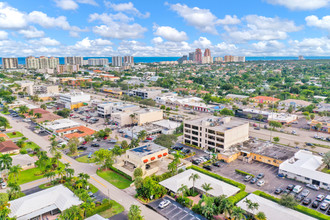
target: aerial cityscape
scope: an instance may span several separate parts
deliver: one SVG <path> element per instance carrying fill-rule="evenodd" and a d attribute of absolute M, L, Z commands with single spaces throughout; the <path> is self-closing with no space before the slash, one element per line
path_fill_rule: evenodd
<path fill-rule="evenodd" d="M 257 0 L 209 1 L 75 0 L 46 0 L 23 1 L 13 0 L 0 3 L 0 219 L 9 220 L 205 220 L 330 220 L 330 29 L 329 0 Z"/>

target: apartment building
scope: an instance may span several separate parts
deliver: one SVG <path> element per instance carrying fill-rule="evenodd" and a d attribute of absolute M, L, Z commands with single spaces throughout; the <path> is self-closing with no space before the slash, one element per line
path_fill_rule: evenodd
<path fill-rule="evenodd" d="M 248 140 L 249 132 L 249 123 L 244 121 L 239 120 L 229 117 L 220 118 L 220 117 L 211 116 L 202 118 L 184 121 L 184 143 L 193 145 L 212 151 L 214 150 L 218 152 L 225 150 L 227 150 L 232 146 L 236 144 L 241 143 Z"/>
<path fill-rule="evenodd" d="M 124 56 L 124 66 L 134 66 L 134 57 L 132 56 Z"/>
<path fill-rule="evenodd" d="M 78 57 L 73 56 L 75 57 L 65 57 L 65 64 L 76 65 L 80 65 L 80 66 L 84 65 L 83 57 L 77 56 Z"/>
<path fill-rule="evenodd" d="M 135 96 L 139 97 L 143 99 L 154 99 L 161 94 L 161 90 L 151 89 L 134 89 L 129 92 L 130 97 L 131 96 Z"/>
<path fill-rule="evenodd" d="M 107 66 L 109 62 L 108 59 L 102 58 L 99 59 L 91 58 L 89 59 L 88 60 L 88 65 L 93 66 Z"/>
<path fill-rule="evenodd" d="M 58 94 L 59 92 L 59 87 L 56 85 L 34 85 L 33 88 L 33 94 L 29 94 L 29 95 L 40 94 Z"/>
<path fill-rule="evenodd" d="M 59 58 L 51 57 L 47 58 L 49 57 L 42 56 L 38 58 L 30 56 L 26 58 L 26 63 L 27 69 L 33 69 L 37 70 L 42 69 L 56 69 L 59 64 Z"/>
<path fill-rule="evenodd" d="M 60 74 L 65 73 L 69 73 L 78 72 L 79 70 L 79 65 L 77 64 L 68 64 L 64 65 L 57 65 L 57 72 Z"/>
<path fill-rule="evenodd" d="M 116 56 L 112 57 L 112 66 L 119 67 L 123 66 L 122 65 L 122 57 L 120 56 Z"/>
<path fill-rule="evenodd" d="M 18 58 L 2 58 L 2 65 L 3 69 L 17 69 L 18 67 Z"/>
<path fill-rule="evenodd" d="M 86 94 L 82 92 L 78 92 L 80 93 L 74 93 L 60 94 L 59 98 L 59 102 L 63 104 L 64 104 L 65 108 L 72 109 L 79 108 L 85 105 L 85 103 L 90 101 L 91 98 L 89 94 Z"/>

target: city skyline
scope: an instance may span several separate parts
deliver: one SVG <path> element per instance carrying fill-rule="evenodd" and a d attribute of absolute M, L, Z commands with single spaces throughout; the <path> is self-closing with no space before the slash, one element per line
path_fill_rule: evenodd
<path fill-rule="evenodd" d="M 330 17 L 328 13 L 330 1 L 326 0 L 303 1 L 291 0 L 259 0 L 245 1 L 237 0 L 229 2 L 205 1 L 158 1 L 148 5 L 143 0 L 129 1 L 71 0 L 51 0 L 47 1 L 35 0 L 33 4 L 14 0 L 0 2 L 0 48 L 2 52 L 1 57 L 51 56 L 59 57 L 72 56 L 104 57 L 132 55 L 138 57 L 166 56 L 175 57 L 186 55 L 198 48 L 205 49 L 210 48 L 213 57 L 229 55 L 242 56 L 329 56 L 330 40 L 328 36 L 330 29 Z"/>

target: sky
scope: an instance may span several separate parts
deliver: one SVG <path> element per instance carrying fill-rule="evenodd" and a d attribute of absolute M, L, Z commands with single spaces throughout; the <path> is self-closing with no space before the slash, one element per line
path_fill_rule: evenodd
<path fill-rule="evenodd" d="M 247 56 L 330 56 L 330 0 L 169 0 L 165 1 L 159 0 L 55 0 L 9 0 L 0 2 L 0 57 L 51 56 L 74 56 L 107 57 L 118 55 L 131 55 L 139 57 L 168 56 L 181 56 L 193 51 L 197 48 L 210 48 L 212 56 L 236 55 Z"/>

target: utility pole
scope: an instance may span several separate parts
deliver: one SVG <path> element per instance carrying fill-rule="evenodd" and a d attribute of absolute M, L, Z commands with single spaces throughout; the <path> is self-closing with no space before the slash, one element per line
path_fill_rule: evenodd
<path fill-rule="evenodd" d="M 274 104 L 274 94 L 273 97 L 273 101 L 272 99 L 273 105 L 272 110 L 271 115 L 272 113 L 272 120 L 273 118 Z M 272 127 L 270 130 L 270 141 L 271 143 L 272 133 Z"/>

